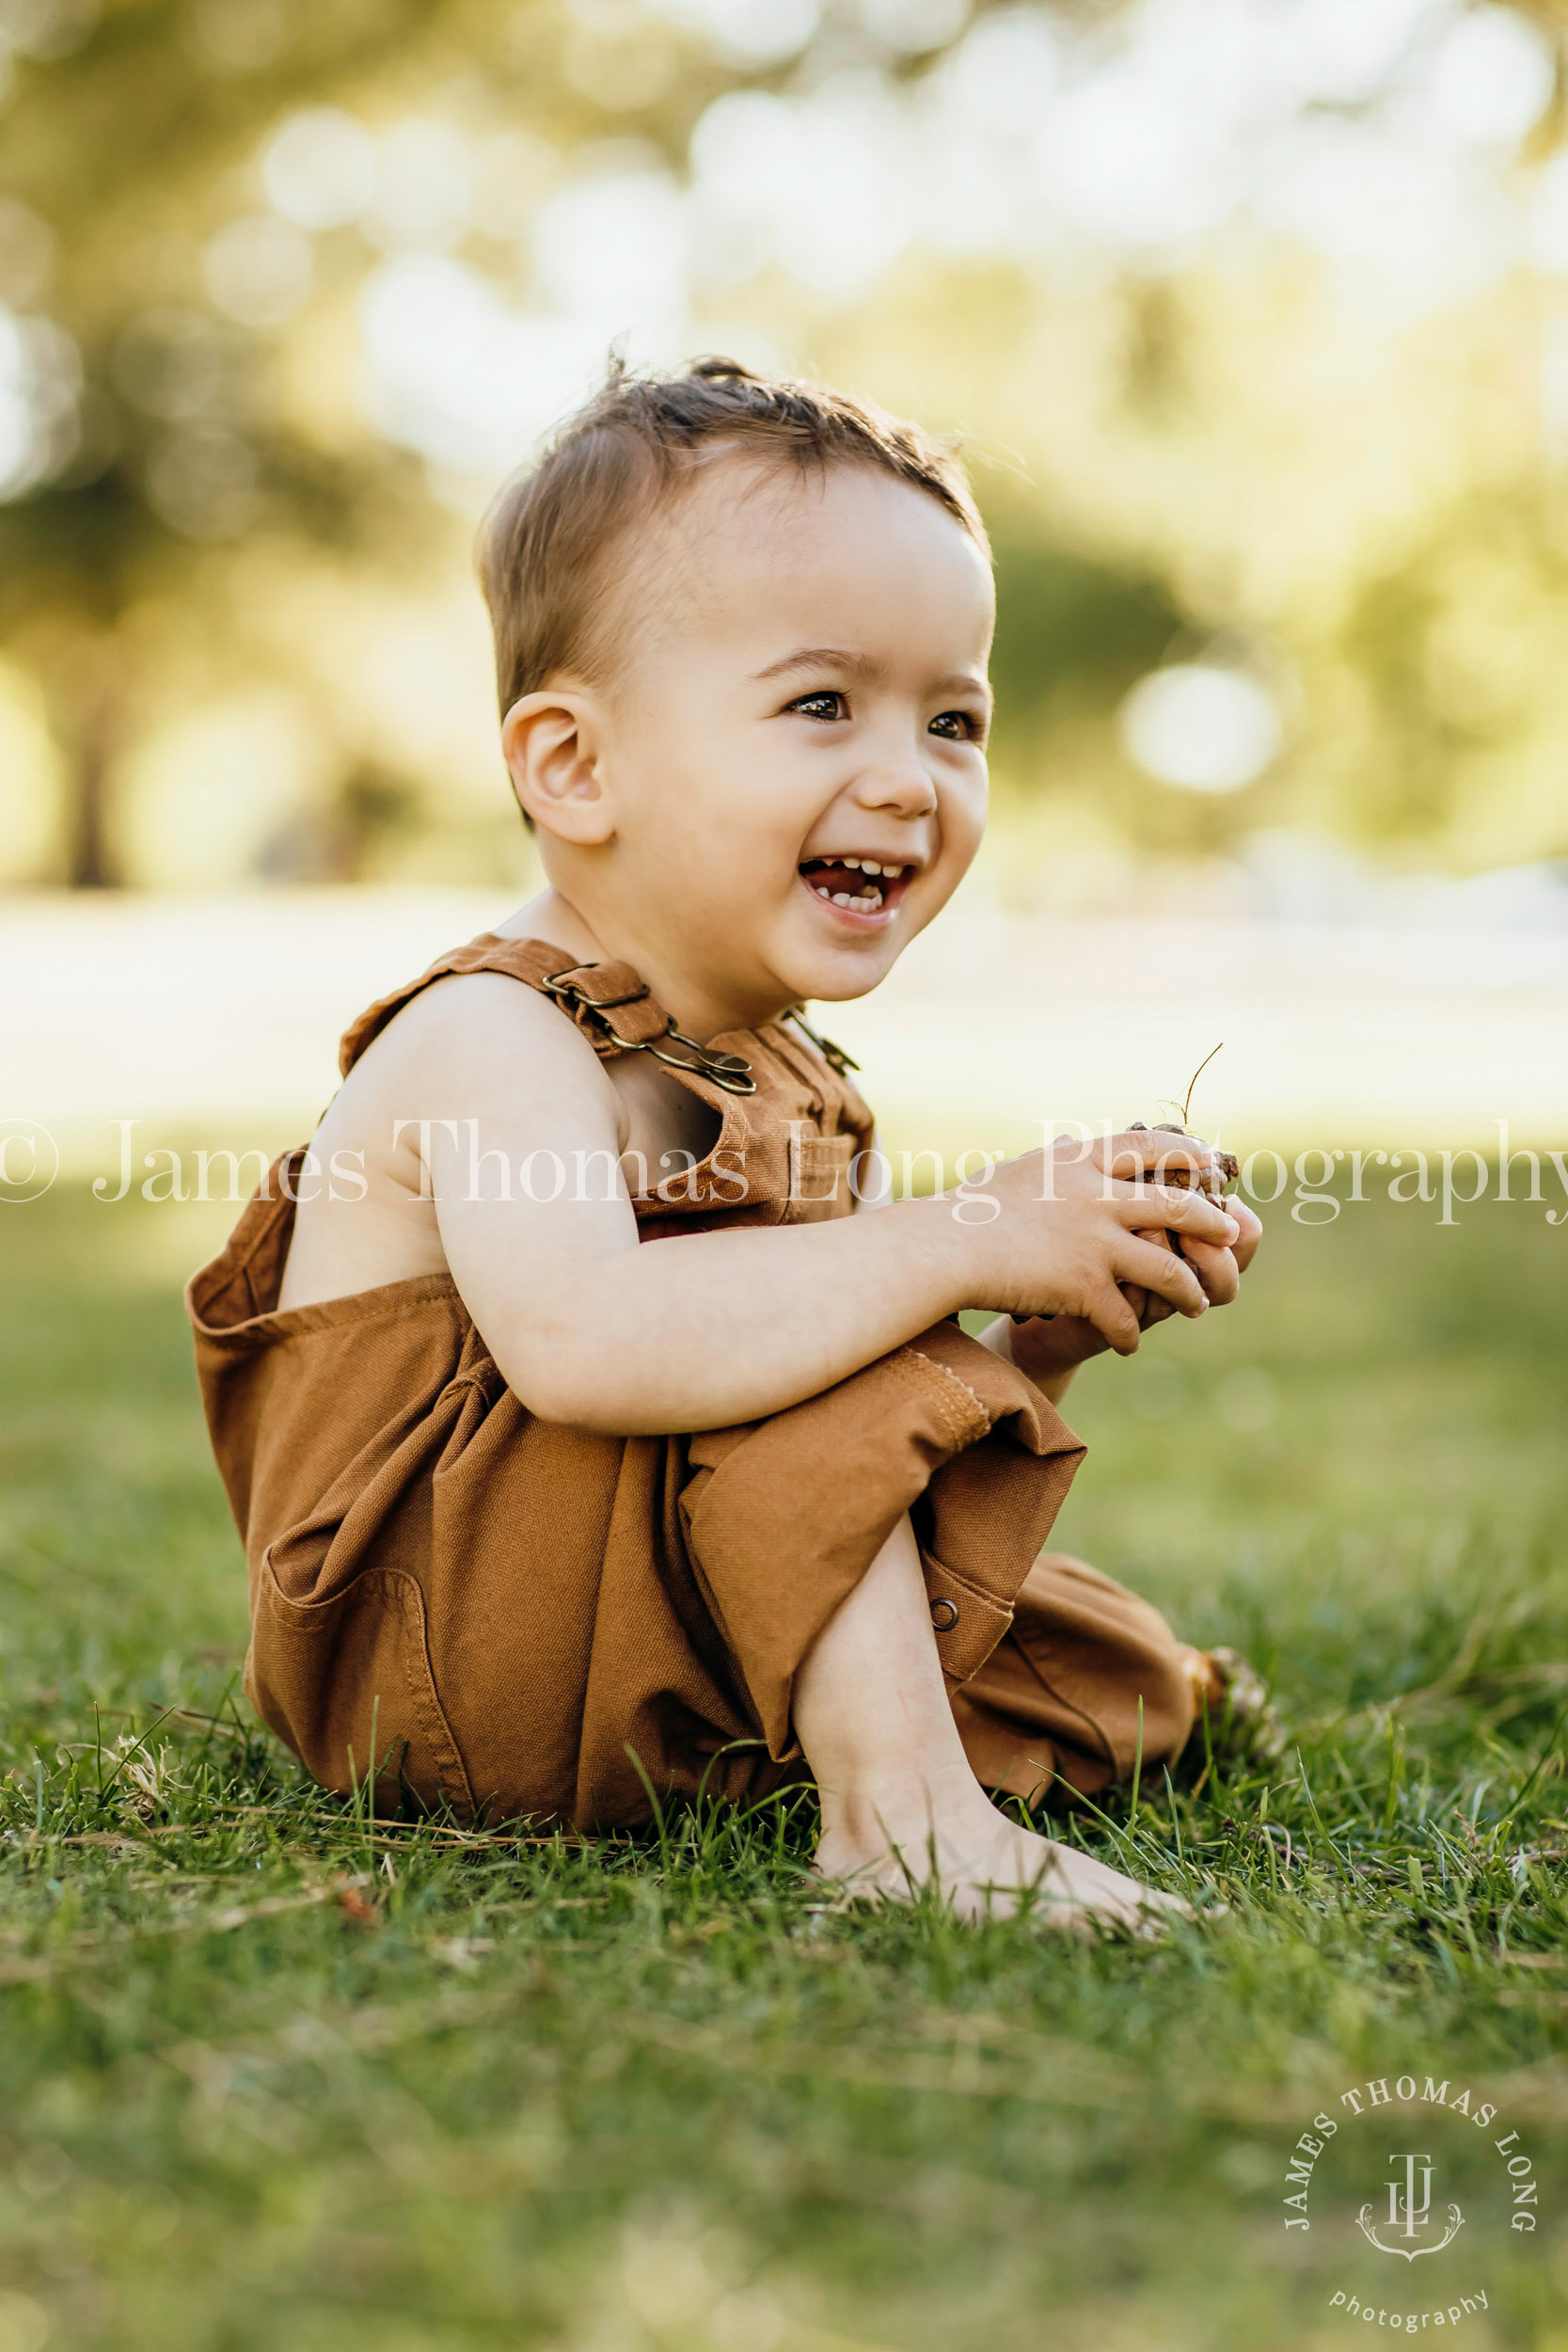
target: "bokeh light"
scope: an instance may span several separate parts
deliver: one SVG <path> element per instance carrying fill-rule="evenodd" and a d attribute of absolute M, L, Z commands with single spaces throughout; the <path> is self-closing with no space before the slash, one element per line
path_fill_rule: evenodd
<path fill-rule="evenodd" d="M 1122 706 L 1119 723 L 1123 740 L 1131 755 L 1148 774 L 1164 784 L 1206 793 L 1228 794 L 1255 782 L 1277 756 L 1284 737 L 1275 699 L 1260 681 L 1234 669 L 1193 662 L 1169 665 L 1139 680 Z"/>
<path fill-rule="evenodd" d="M 438 120 L 411 118 L 391 125 L 380 139 L 376 152 L 373 191 L 364 215 L 366 231 L 372 243 L 388 252 L 450 250 L 460 243 L 470 222 L 474 177 L 472 153 L 455 129 Z"/>
<path fill-rule="evenodd" d="M 1483 146 L 1512 147 L 1532 131 L 1554 96 L 1557 82 L 1556 62 L 1548 43 L 1537 29 L 1508 8 L 1491 6 L 1460 18 L 1445 35 L 1435 58 L 1432 80 L 1432 98 L 1441 119 L 1464 138 Z"/>
<path fill-rule="evenodd" d="M 177 532 L 189 539 L 216 541 L 234 537 L 253 519 L 259 503 L 259 466 L 254 451 L 236 434 L 215 426 L 171 430 L 153 445 L 147 465 L 147 492 L 158 514 Z"/>
<path fill-rule="evenodd" d="M 245 215 L 228 223 L 208 244 L 203 258 L 203 278 L 214 304 L 223 314 L 251 327 L 274 327 L 289 317 L 309 293 L 314 278 L 313 253 L 309 236 L 287 221 L 267 215 Z"/>
<path fill-rule="evenodd" d="M 276 212 L 306 231 L 325 231 L 359 218 L 376 188 L 375 145 L 366 128 L 340 107 L 312 107 L 290 116 L 266 144 L 261 171 L 267 198 Z"/>
<path fill-rule="evenodd" d="M 698 28 L 723 53 L 743 65 L 768 66 L 797 55 L 810 40 L 819 22 L 818 0 L 658 0 L 659 11 L 674 22 Z"/>
<path fill-rule="evenodd" d="M 81 387 L 80 358 L 72 339 L 54 321 L 43 315 L 18 314 L 0 306 L 0 498 L 18 498 L 62 468 L 77 446 L 77 404 Z"/>

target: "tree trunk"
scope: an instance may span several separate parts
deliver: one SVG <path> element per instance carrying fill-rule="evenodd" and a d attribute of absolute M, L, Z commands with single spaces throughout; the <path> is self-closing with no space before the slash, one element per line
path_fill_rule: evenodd
<path fill-rule="evenodd" d="M 119 886 L 122 880 L 108 824 L 113 771 L 121 731 L 122 705 L 118 650 L 111 640 L 103 640 L 84 652 L 72 681 L 72 703 L 63 733 L 70 760 L 70 802 L 68 810 L 67 879 L 71 888 L 95 889 Z"/>

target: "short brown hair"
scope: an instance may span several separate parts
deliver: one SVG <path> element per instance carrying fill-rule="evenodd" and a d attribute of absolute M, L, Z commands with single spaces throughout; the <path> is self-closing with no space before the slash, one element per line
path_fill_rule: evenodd
<path fill-rule="evenodd" d="M 804 472 L 841 463 L 872 466 L 935 498 L 989 556 L 989 544 L 966 478 L 952 452 L 919 427 L 842 393 L 790 378 L 763 378 L 733 359 L 712 356 L 668 378 L 633 374 L 617 359 L 601 389 L 559 429 L 540 460 L 504 484 L 484 519 L 478 545 L 479 572 L 493 625 L 500 712 L 563 669 L 588 675 L 601 644 L 600 628 L 610 593 L 604 559 L 611 544 L 654 511 L 705 453 L 730 444 L 737 453 Z"/>

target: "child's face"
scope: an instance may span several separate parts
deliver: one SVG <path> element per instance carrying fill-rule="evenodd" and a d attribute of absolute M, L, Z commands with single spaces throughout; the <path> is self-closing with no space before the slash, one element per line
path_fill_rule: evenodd
<path fill-rule="evenodd" d="M 994 613 L 990 570 L 974 542 L 932 497 L 869 468 L 840 466 L 803 480 L 721 458 L 662 524 L 638 591 L 647 612 L 620 673 L 599 700 L 599 769 L 614 827 L 594 863 L 622 934 L 689 976 L 709 1002 L 752 1023 L 799 999 L 843 1000 L 869 991 L 947 900 L 974 857 L 984 827 L 990 695 L 985 674 Z"/>

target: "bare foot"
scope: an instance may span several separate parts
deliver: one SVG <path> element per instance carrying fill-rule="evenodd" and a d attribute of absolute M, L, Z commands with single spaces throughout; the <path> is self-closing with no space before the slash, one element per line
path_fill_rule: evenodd
<path fill-rule="evenodd" d="M 1108 1867 L 1086 1854 L 1034 1834 L 1010 1821 L 976 1790 L 979 1805 L 963 1805 L 959 1819 L 868 1822 L 861 1809 L 826 1829 L 813 1866 L 821 1876 L 842 1882 L 850 1895 L 876 1900 L 911 1901 L 932 1881 L 960 1917 L 969 1920 L 1008 1916 L 1023 1909 L 1046 1924 L 1089 1936 L 1106 1928 L 1126 1931 L 1143 1939 L 1156 1938 L 1170 1916 L 1193 1918 L 1192 1906 Z"/>

